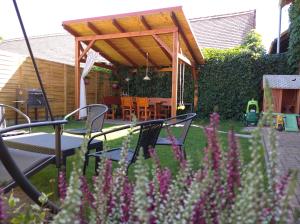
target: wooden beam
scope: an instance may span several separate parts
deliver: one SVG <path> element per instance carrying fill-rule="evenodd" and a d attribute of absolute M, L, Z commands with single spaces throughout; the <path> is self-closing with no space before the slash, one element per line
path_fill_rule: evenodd
<path fill-rule="evenodd" d="M 137 64 L 132 60 L 123 52 L 119 49 L 118 48 L 118 47 L 109 40 L 107 39 L 108 40 L 103 40 L 112 48 L 128 62 L 133 66 L 137 67 Z M 103 35 L 103 34 L 93 23 L 89 22 L 88 21 L 88 26 L 95 34 L 99 35 Z"/>
<path fill-rule="evenodd" d="M 191 66 L 192 66 L 192 64 L 190 60 L 183 54 L 182 53 L 178 53 L 178 58 L 182 61 Z"/>
<path fill-rule="evenodd" d="M 108 65 L 104 63 L 99 62 L 101 63 L 97 62 L 93 64 L 96 66 L 97 66 L 108 69 L 113 71 L 117 69 L 113 66 L 109 65 Z"/>
<path fill-rule="evenodd" d="M 192 68 L 192 75 L 194 82 L 194 103 L 193 101 L 194 108 L 194 112 L 196 112 L 198 108 L 197 105 L 198 107 L 199 99 L 199 76 L 195 67 L 194 65 Z"/>
<path fill-rule="evenodd" d="M 165 67 L 167 68 L 162 68 L 157 71 L 159 72 L 172 72 L 172 67 Z"/>
<path fill-rule="evenodd" d="M 64 24 L 62 25 L 65 30 L 66 30 L 74 36 L 76 37 L 80 36 L 80 34 L 72 29 L 72 28 L 67 25 Z"/>
<path fill-rule="evenodd" d="M 156 34 L 166 34 L 175 32 L 179 31 L 177 27 L 173 27 L 171 28 L 155 29 L 151 30 L 139 31 L 130 32 L 122 33 L 109 34 L 99 35 L 93 35 L 77 37 L 78 40 L 81 41 L 99 40 L 116 39 L 132 37 L 145 36 L 150 36 Z"/>
<path fill-rule="evenodd" d="M 75 84 L 75 108 L 79 108 L 80 102 L 79 103 L 80 97 L 80 63 L 79 59 L 80 51 L 80 46 L 79 48 L 80 42 L 77 40 L 75 40 L 75 80 L 74 78 Z"/>
<path fill-rule="evenodd" d="M 65 63 L 63 66 L 64 82 L 64 114 L 68 114 L 67 108 L 68 102 L 68 94 L 67 90 L 69 89 L 67 87 L 68 83 L 68 79 L 67 66 Z"/>
<path fill-rule="evenodd" d="M 169 55 L 170 56 L 172 56 L 172 50 L 164 43 L 165 42 L 161 40 L 158 35 L 152 35 L 152 36 L 159 45 L 159 46 L 164 48 L 165 50 Z"/>
<path fill-rule="evenodd" d="M 300 91 L 298 88 L 297 93 L 297 99 L 296 97 L 297 101 L 296 99 L 295 113 L 298 114 L 300 113 Z"/>
<path fill-rule="evenodd" d="M 194 53 L 192 48 L 187 39 L 177 18 L 175 13 L 173 12 L 171 12 L 171 17 L 174 24 L 178 27 L 179 33 L 188 49 L 191 55 L 194 62 L 197 62 L 197 58 Z M 200 65 L 200 62 L 199 63 Z"/>
<path fill-rule="evenodd" d="M 79 58 L 79 62 L 85 55 L 86 57 L 86 55 L 88 51 L 92 46 L 95 42 L 95 40 L 94 40 L 90 41 L 90 43 L 88 45 L 83 51 L 80 55 Z"/>
<path fill-rule="evenodd" d="M 141 16 L 140 18 L 142 23 L 146 29 L 147 28 L 148 30 L 152 30 L 152 28 L 148 23 L 144 16 Z M 163 52 L 170 61 L 172 61 L 172 54 L 170 54 L 164 49 L 166 48 L 161 48 Z M 159 47 L 160 45 L 160 44 L 155 38 L 155 40 L 158 45 Z M 152 35 L 153 37 L 155 36 L 159 37 L 156 35 Z"/>
<path fill-rule="evenodd" d="M 135 42 L 133 38 L 128 38 L 129 42 L 140 52 L 145 59 L 147 59 L 147 53 L 143 51 L 136 41 Z M 120 32 L 125 33 L 126 33 L 126 30 L 118 23 L 116 19 L 113 19 L 113 24 Z M 149 56 L 148 54 L 148 59 L 151 64 L 156 67 L 158 67 L 158 66 Z"/>
<path fill-rule="evenodd" d="M 179 37 L 178 32 L 174 32 L 173 35 L 173 45 L 172 64 L 172 89 L 171 106 L 172 104 L 171 113 L 171 117 L 176 116 L 177 104 L 177 99 L 178 81 L 178 57 L 179 41 Z"/>
<path fill-rule="evenodd" d="M 100 55 L 108 61 L 113 64 L 117 64 L 113 59 L 106 54 L 98 47 L 94 45 L 94 46 L 91 48 L 97 52 L 99 52 Z"/>

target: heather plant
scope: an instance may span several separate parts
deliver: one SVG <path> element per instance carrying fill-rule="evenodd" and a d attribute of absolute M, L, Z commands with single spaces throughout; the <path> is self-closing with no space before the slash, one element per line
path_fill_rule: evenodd
<path fill-rule="evenodd" d="M 63 173 L 59 176 L 59 190 L 61 197 L 61 211 L 51 219 L 53 223 L 197 223 L 286 223 L 290 217 L 289 201 L 295 187 L 295 173 L 279 173 L 277 165 L 276 140 L 274 132 L 270 130 L 271 154 L 264 170 L 262 155 L 262 146 L 260 136 L 262 125 L 271 122 L 271 116 L 269 112 L 261 121 L 258 128 L 253 134 L 251 141 L 251 160 L 246 166 L 241 160 L 239 145 L 233 131 L 228 132 L 228 147 L 221 147 L 217 132 L 220 116 L 214 112 L 210 117 L 210 124 L 204 129 L 207 140 L 207 145 L 204 149 L 205 156 L 201 162 L 201 167 L 197 169 L 192 169 L 190 157 L 185 158 L 183 152 L 177 145 L 172 145 L 174 159 L 178 161 L 178 171 L 173 177 L 169 168 L 162 166 L 155 149 L 150 149 L 150 155 L 153 162 L 151 166 L 145 164 L 143 156 L 139 155 L 134 167 L 134 180 L 128 180 L 126 158 L 133 134 L 133 129 L 130 130 L 123 143 L 123 148 L 119 166 L 113 169 L 111 160 L 102 160 L 99 164 L 98 175 L 93 178 L 91 187 L 85 177 L 81 175 L 86 145 L 77 152 L 68 186 Z M 0 218 L 5 219 L 5 212 L 1 209 L 3 204 L 0 198 Z M 264 183 L 264 173 L 266 169 L 267 183 Z M 269 110 L 273 108 L 268 100 Z M 171 141 L 173 140 L 171 132 L 169 132 Z"/>
<path fill-rule="evenodd" d="M 227 149 L 222 149 L 218 137 L 217 130 L 219 123 L 219 114 L 213 113 L 210 119 L 210 125 L 205 128 L 205 132 L 207 139 L 207 145 L 204 150 L 205 154 L 200 168 L 196 170 L 192 169 L 190 158 L 185 159 L 183 152 L 174 143 L 172 147 L 174 154 L 174 159 L 178 160 L 179 168 L 177 173 L 173 178 L 169 169 L 161 166 L 159 158 L 154 148 L 149 150 L 153 161 L 152 167 L 145 165 L 143 157 L 139 155 L 135 165 L 133 181 L 128 180 L 126 173 L 127 165 L 125 160 L 133 133 L 129 133 L 123 144 L 122 158 L 117 168 L 113 170 L 111 161 L 103 160 L 99 165 L 99 175 L 94 177 L 92 189 L 88 186 L 85 177 L 80 177 L 79 173 L 73 175 L 70 185 L 67 190 L 67 195 L 62 204 L 62 211 L 54 219 L 54 223 L 62 223 L 61 218 L 67 223 L 285 223 L 290 216 L 288 202 L 293 192 L 295 175 L 289 173 L 280 175 L 277 167 L 276 146 L 273 142 L 271 159 L 266 167 L 268 180 L 267 187 L 265 187 L 262 159 L 262 148 L 259 129 L 254 133 L 251 142 L 251 162 L 245 166 L 241 161 L 238 143 L 233 131 L 229 131 Z M 269 114 L 262 121 L 260 126 L 271 118 Z M 275 141 L 274 133 L 270 132 L 270 138 Z M 72 201 L 72 209 L 67 209 L 70 205 L 70 201 Z M 75 196 L 76 202 L 71 199 Z M 72 182 L 78 183 L 76 187 Z M 80 193 L 74 194 L 78 189 Z"/>

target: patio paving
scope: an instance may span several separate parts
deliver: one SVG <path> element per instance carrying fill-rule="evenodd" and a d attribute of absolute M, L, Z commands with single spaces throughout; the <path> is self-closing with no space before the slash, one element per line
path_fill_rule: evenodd
<path fill-rule="evenodd" d="M 276 134 L 278 142 L 277 146 L 278 158 L 278 162 L 279 170 L 280 174 L 284 174 L 290 170 L 295 170 L 300 171 L 300 132 L 282 132 L 276 131 Z M 300 176 L 298 172 L 297 181 L 297 188 L 294 194 L 290 203 L 290 206 L 292 210 L 292 214 L 297 217 L 296 220 L 291 221 L 290 223 L 300 223 L 299 210 L 300 212 Z M 266 162 L 270 152 L 270 143 L 267 136 L 270 130 L 269 128 L 264 128 L 262 131 L 262 138 L 266 151 Z"/>

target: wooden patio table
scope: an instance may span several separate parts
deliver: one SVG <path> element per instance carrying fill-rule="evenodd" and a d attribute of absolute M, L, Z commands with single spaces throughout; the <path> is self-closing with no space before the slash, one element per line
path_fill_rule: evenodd
<path fill-rule="evenodd" d="M 170 111 L 171 109 L 171 98 L 149 98 L 149 102 L 151 106 L 152 104 L 154 107 L 154 118 L 157 119 L 157 107 L 159 103 L 160 105 L 169 107 Z"/>

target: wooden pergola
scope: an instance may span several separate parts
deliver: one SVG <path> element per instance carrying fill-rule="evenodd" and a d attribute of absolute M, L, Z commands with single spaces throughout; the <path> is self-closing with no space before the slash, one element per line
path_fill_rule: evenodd
<path fill-rule="evenodd" d="M 134 68 L 146 66 L 146 60 L 148 55 L 149 66 L 160 68 L 164 68 L 164 71 L 172 71 L 172 108 L 171 115 L 176 116 L 177 100 L 178 78 L 178 65 L 180 61 L 191 66 L 194 81 L 194 106 L 196 107 L 198 103 L 198 73 L 196 70 L 197 65 L 204 63 L 204 58 L 194 36 L 189 23 L 185 16 L 181 6 L 152 10 L 107 16 L 66 21 L 62 24 L 65 30 L 72 34 L 75 38 L 75 107 L 79 106 L 80 65 L 80 62 L 85 62 L 86 56 L 89 49 L 93 49 L 114 66 L 118 66 L 122 65 Z M 102 67 L 108 67 L 103 64 Z"/>

